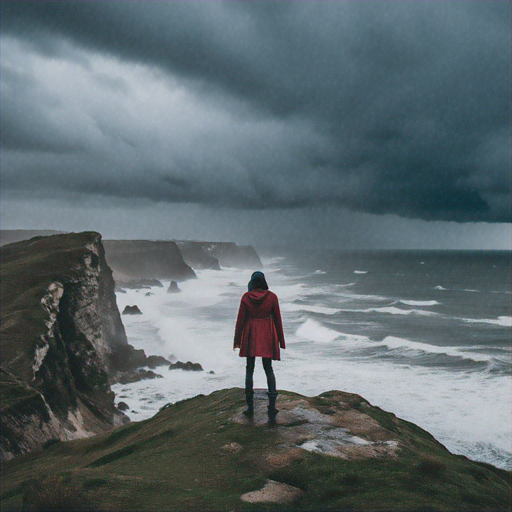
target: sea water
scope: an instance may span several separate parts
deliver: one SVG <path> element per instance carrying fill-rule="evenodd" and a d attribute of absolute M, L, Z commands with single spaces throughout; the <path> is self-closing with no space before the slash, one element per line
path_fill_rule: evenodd
<path fill-rule="evenodd" d="M 511 252 L 389 251 L 339 252 L 320 252 L 265 254 L 263 266 L 270 288 L 279 298 L 287 346 L 274 366 L 278 387 L 311 396 L 334 389 L 360 394 L 370 402 L 426 429 L 453 452 L 508 469 L 512 468 L 511 451 L 512 385 L 511 370 Z M 170 370 L 165 366 L 155 369 L 163 378 L 113 386 L 117 401 L 125 401 L 131 409 L 127 413 L 132 420 L 150 418 L 165 404 L 224 388 L 243 387 L 245 361 L 232 349 L 234 327 L 241 296 L 245 292 L 251 271 L 224 267 L 221 271 L 197 270 L 198 278 L 180 283 L 181 293 L 167 293 L 167 287 L 133 290 L 117 294 L 119 310 L 136 303 L 144 314 L 137 316 L 122 316 L 129 342 L 149 354 L 161 355 L 172 360 L 199 362 L 204 372 Z M 255 387 L 266 388 L 265 375 L 259 362 L 255 374 Z"/>

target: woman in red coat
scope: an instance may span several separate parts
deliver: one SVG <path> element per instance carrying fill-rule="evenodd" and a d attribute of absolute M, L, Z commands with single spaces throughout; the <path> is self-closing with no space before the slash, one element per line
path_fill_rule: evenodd
<path fill-rule="evenodd" d="M 269 290 L 263 273 L 258 271 L 252 274 L 248 287 L 248 291 L 243 296 L 241 300 L 235 329 L 234 342 L 234 349 L 240 348 L 240 357 L 247 357 L 245 389 L 247 408 L 244 414 L 251 417 L 254 413 L 253 402 L 253 376 L 256 357 L 261 357 L 267 378 L 269 402 L 268 411 L 269 421 L 273 423 L 278 412 L 275 406 L 277 396 L 275 376 L 272 367 L 272 360 L 280 360 L 280 348 L 285 349 L 285 342 L 279 305 L 277 296 Z"/>

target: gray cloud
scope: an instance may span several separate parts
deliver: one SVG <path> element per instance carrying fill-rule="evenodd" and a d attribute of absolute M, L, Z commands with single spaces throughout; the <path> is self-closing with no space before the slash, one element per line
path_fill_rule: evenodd
<path fill-rule="evenodd" d="M 70 191 L 164 202 L 186 202 L 215 205 L 227 204 L 241 209 L 294 208 L 329 204 L 363 212 L 432 220 L 510 222 L 510 81 L 510 4 L 506 2 L 17 2 L 2 2 L 2 107 L 3 185 L 18 190 Z"/>

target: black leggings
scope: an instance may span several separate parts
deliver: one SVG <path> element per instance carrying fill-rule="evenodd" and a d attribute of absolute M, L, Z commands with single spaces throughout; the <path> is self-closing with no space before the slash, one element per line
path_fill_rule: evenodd
<path fill-rule="evenodd" d="M 266 375 L 268 387 L 268 391 L 271 393 L 276 393 L 276 381 L 274 373 L 272 367 L 272 358 L 262 358 L 263 367 Z M 255 365 L 255 357 L 247 357 L 246 373 L 245 388 L 246 392 L 252 392 L 253 388 L 253 376 Z"/>

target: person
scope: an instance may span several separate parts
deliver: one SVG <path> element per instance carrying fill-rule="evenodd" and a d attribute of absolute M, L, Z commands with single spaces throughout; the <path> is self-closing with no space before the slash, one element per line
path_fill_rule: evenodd
<path fill-rule="evenodd" d="M 268 415 L 270 423 L 274 423 L 278 411 L 275 406 L 277 397 L 276 381 L 272 366 L 272 360 L 280 360 L 280 349 L 286 349 L 278 298 L 274 293 L 269 290 L 264 274 L 258 270 L 252 274 L 248 286 L 248 290 L 241 298 L 235 329 L 233 350 L 240 348 L 239 356 L 247 359 L 246 365 L 245 392 L 247 408 L 243 413 L 250 418 L 254 414 L 253 389 L 253 376 L 256 357 L 261 357 L 268 384 Z"/>

